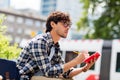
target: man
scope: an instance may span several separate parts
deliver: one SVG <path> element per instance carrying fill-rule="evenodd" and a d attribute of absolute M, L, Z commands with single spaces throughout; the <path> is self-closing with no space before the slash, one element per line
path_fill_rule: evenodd
<path fill-rule="evenodd" d="M 21 76 L 22 80 L 30 80 L 30 78 L 38 73 L 39 73 L 39 76 L 56 77 L 66 78 L 70 78 L 82 72 L 84 72 L 88 70 L 95 62 L 95 60 L 90 62 L 91 63 L 87 63 L 84 67 L 75 69 L 72 67 L 74 67 L 78 64 L 82 63 L 84 59 L 88 57 L 89 56 L 87 51 L 83 51 L 75 58 L 67 63 L 64 63 L 63 59 L 62 59 L 60 50 L 58 40 L 59 42 L 60 38 L 66 38 L 69 30 L 71 26 L 71 21 L 69 15 L 67 13 L 59 12 L 61 11 L 56 11 L 54 12 L 53 12 L 48 16 L 46 24 L 46 33 L 40 34 L 38 35 L 29 42 L 22 51 L 19 58 L 18 57 L 17 65 L 19 72 Z M 53 51 L 53 56 L 52 56 L 50 55 L 52 54 L 51 52 Z M 51 56 L 51 59 L 50 60 L 50 56 Z M 52 49 L 53 47 L 53 50 Z"/>

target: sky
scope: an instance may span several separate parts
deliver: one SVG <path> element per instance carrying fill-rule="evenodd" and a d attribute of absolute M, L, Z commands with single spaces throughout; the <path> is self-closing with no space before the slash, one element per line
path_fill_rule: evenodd
<path fill-rule="evenodd" d="M 13 7 L 17 9 L 22 9 L 26 8 L 33 9 L 37 11 L 39 10 L 40 6 L 40 0 L 11 0 L 11 5 L 10 3 L 11 7 Z"/>

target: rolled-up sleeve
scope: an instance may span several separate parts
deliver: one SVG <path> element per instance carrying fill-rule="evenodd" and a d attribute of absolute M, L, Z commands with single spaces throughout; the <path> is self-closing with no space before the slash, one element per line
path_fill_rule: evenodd
<path fill-rule="evenodd" d="M 63 65 L 61 64 L 56 64 L 52 66 L 49 68 L 48 66 L 49 70 L 48 68 L 47 71 L 45 75 L 48 76 L 53 77 L 57 77 L 61 74 L 63 73 Z"/>
<path fill-rule="evenodd" d="M 66 73 L 65 71 L 62 75 L 63 77 L 68 79 L 69 77 L 70 79 L 69 75 L 73 70 L 73 68 L 69 69 Z"/>

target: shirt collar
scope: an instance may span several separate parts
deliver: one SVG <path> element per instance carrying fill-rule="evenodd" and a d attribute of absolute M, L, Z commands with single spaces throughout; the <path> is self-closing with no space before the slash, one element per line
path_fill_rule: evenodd
<path fill-rule="evenodd" d="M 55 45 L 54 42 L 50 33 L 51 32 L 47 32 L 47 41 L 49 42 L 50 46 L 52 46 L 59 47 L 59 43 L 57 42 Z"/>
<path fill-rule="evenodd" d="M 53 46 L 54 44 L 54 42 L 50 33 L 50 32 L 45 33 L 47 34 L 47 36 L 46 34 L 47 42 L 49 42 L 50 46 Z"/>

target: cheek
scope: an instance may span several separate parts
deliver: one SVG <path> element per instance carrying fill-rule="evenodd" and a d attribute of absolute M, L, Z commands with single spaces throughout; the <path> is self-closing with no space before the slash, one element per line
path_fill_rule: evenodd
<path fill-rule="evenodd" d="M 61 27 L 57 27 L 56 30 L 56 31 L 61 32 L 62 28 L 61 30 Z"/>
<path fill-rule="evenodd" d="M 60 33 L 59 34 L 61 33 L 61 29 L 56 29 L 56 33 Z"/>

